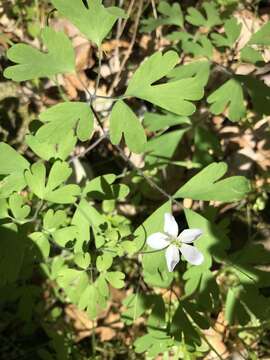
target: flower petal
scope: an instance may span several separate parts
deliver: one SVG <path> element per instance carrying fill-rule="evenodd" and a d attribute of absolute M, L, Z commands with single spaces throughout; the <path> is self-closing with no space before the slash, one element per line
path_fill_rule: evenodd
<path fill-rule="evenodd" d="M 146 241 L 148 246 L 156 250 L 160 250 L 166 247 L 170 244 L 169 239 L 167 235 L 160 232 L 158 232 L 149 236 Z"/>
<path fill-rule="evenodd" d="M 176 238 L 178 234 L 178 226 L 177 221 L 176 223 L 174 216 L 169 213 L 165 213 L 164 216 L 164 232 L 169 235 Z"/>
<path fill-rule="evenodd" d="M 180 248 L 180 251 L 185 259 L 187 261 L 193 265 L 199 265 L 203 263 L 204 259 L 204 257 L 202 253 L 195 247 L 191 245 L 183 244 L 182 244 Z"/>
<path fill-rule="evenodd" d="M 172 272 L 179 261 L 180 260 L 179 249 L 174 245 L 170 245 L 166 250 L 165 254 L 168 270 L 170 272 Z"/>
<path fill-rule="evenodd" d="M 201 236 L 203 232 L 201 231 L 203 230 L 199 229 L 193 228 L 195 229 L 186 229 L 182 231 L 178 237 L 179 240 L 183 243 L 191 243 L 196 240 L 199 236 Z"/>

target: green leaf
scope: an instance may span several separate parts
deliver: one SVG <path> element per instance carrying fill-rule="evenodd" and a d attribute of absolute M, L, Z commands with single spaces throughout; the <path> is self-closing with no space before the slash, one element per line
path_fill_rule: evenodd
<path fill-rule="evenodd" d="M 83 249 L 84 245 L 88 243 L 90 239 L 90 228 L 91 222 L 92 206 L 84 199 L 82 199 L 77 207 L 72 219 L 71 224 L 76 226 L 77 228 L 76 238 L 75 251 L 80 253 Z"/>
<path fill-rule="evenodd" d="M 204 87 L 207 83 L 209 78 L 210 72 L 210 62 L 205 60 L 201 60 L 199 61 L 194 61 L 190 63 L 183 65 L 175 67 L 168 75 L 168 77 L 173 79 L 174 80 L 178 80 L 186 78 L 195 77 L 197 81 L 200 81 Z"/>
<path fill-rule="evenodd" d="M 165 130 L 172 126 L 179 125 L 190 125 L 191 123 L 189 118 L 185 116 L 179 116 L 171 113 L 161 114 L 149 112 L 148 112 L 144 114 L 144 119 L 143 123 L 146 128 L 150 131 L 154 131 Z"/>
<path fill-rule="evenodd" d="M 256 45 L 269 46 L 270 44 L 270 21 L 269 21 L 261 27 L 256 33 L 252 35 L 248 43 L 249 45 L 256 44 Z"/>
<path fill-rule="evenodd" d="M 202 85 L 193 78 L 188 78 L 157 85 L 151 85 L 155 82 L 168 75 L 177 63 L 178 61 L 178 55 L 173 51 L 167 51 L 163 56 L 161 52 L 157 52 L 141 64 L 129 82 L 125 95 L 135 97 L 146 100 L 167 110 L 180 115 L 190 115 L 194 112 L 196 108 L 189 100 L 200 100 L 204 94 Z"/>
<path fill-rule="evenodd" d="M 35 244 L 39 249 L 44 259 L 47 259 L 49 257 L 50 249 L 50 244 L 47 235 L 41 232 L 34 232 L 29 235 L 29 237 Z"/>
<path fill-rule="evenodd" d="M 105 275 L 106 280 L 110 283 L 113 287 L 118 289 L 123 287 L 125 286 L 124 277 L 125 279 L 125 274 L 119 271 L 115 271 L 113 272 L 106 272 Z"/>
<path fill-rule="evenodd" d="M 111 254 L 107 253 L 103 253 L 102 255 L 98 256 L 96 262 L 96 266 L 99 272 L 106 271 L 111 267 L 113 262 L 113 258 Z"/>
<path fill-rule="evenodd" d="M 265 115 L 270 115 L 269 99 L 270 97 L 270 87 L 268 86 L 261 80 L 251 76 L 242 76 L 241 79 L 246 90 L 250 96 L 252 102 L 253 108 L 256 112 L 262 116 Z"/>
<path fill-rule="evenodd" d="M 86 270 L 89 266 L 91 262 L 91 257 L 89 253 L 85 253 L 79 252 L 81 253 L 76 253 L 74 257 L 74 261 L 77 266 L 81 268 Z"/>
<path fill-rule="evenodd" d="M 246 110 L 245 108 L 243 90 L 241 84 L 235 79 L 230 79 L 216 90 L 207 98 L 207 102 L 211 104 L 210 107 L 210 111 L 214 114 L 220 114 L 224 112 L 227 107 L 228 109 L 228 118 L 232 121 L 237 121 L 241 119 L 245 114 Z"/>
<path fill-rule="evenodd" d="M 211 3 L 205 2 L 202 6 L 205 11 L 206 15 L 206 17 L 199 11 L 195 8 L 193 7 L 189 7 L 187 11 L 188 15 L 186 16 L 186 20 L 190 23 L 195 26 L 200 26 L 205 27 L 209 29 L 217 25 L 220 25 L 222 22 L 219 15 L 219 11 L 217 10 L 217 6 L 212 1 Z"/>
<path fill-rule="evenodd" d="M 187 129 L 182 129 L 169 132 L 157 137 L 155 137 L 148 142 L 144 152 L 146 153 L 145 162 L 148 164 L 159 164 L 169 163 L 173 156 L 177 148 L 185 133 L 190 128 L 185 128 Z"/>
<path fill-rule="evenodd" d="M 196 37 L 192 35 L 186 33 L 182 40 L 182 44 L 181 46 L 183 50 L 186 54 L 191 54 L 195 57 L 205 57 L 211 59 L 212 59 L 213 53 L 213 46 L 211 42 L 208 38 L 208 37 L 204 35 L 200 35 Z"/>
<path fill-rule="evenodd" d="M 77 139 L 74 135 L 74 131 L 72 130 L 64 136 L 60 141 L 60 139 L 53 143 L 51 142 L 51 138 L 48 137 L 46 141 L 38 136 L 39 130 L 35 136 L 31 135 L 27 135 L 25 140 L 26 144 L 30 147 L 33 152 L 41 158 L 48 161 L 53 158 L 58 159 L 65 160 L 70 154 L 74 148 L 76 144 Z M 41 129 L 41 134 L 43 131 Z"/>
<path fill-rule="evenodd" d="M 8 198 L 13 192 L 17 192 L 22 190 L 26 185 L 24 177 L 24 171 L 30 167 L 28 161 L 9 145 L 3 142 L 0 142 L 0 175 L 8 175 L 5 177 L 0 179 L 0 198 Z"/>
<path fill-rule="evenodd" d="M 15 173 L 15 172 L 19 173 L 23 173 L 29 166 L 29 162 L 14 149 L 10 146 L 7 144 L 1 141 L 0 146 L 0 175 L 7 175 Z"/>
<path fill-rule="evenodd" d="M 171 5 L 169 4 L 165 1 L 161 1 L 159 4 L 157 9 L 159 13 L 163 15 L 163 16 L 156 19 L 151 17 L 142 21 L 143 27 L 142 25 L 141 32 L 151 32 L 158 27 L 162 25 L 175 25 L 180 27 L 184 26 L 183 25 L 184 20 L 182 11 L 180 6 L 178 3 L 174 3 Z"/>
<path fill-rule="evenodd" d="M 55 243 L 62 247 L 64 247 L 68 244 L 66 243 L 72 242 L 75 240 L 77 233 L 77 227 L 75 226 L 68 226 L 55 230 L 52 234 L 53 238 L 55 242 Z"/>
<path fill-rule="evenodd" d="M 136 294 L 131 294 L 128 296 L 123 300 L 123 305 L 127 308 L 121 313 L 121 317 L 125 323 L 125 324 L 130 325 L 132 325 L 147 309 L 148 311 L 148 300 L 145 294 L 138 293 Z"/>
<path fill-rule="evenodd" d="M 31 166 L 31 170 L 27 170 L 25 173 L 25 179 L 27 184 L 33 193 L 40 198 L 46 200 L 57 203 L 63 204 L 74 203 L 76 200 L 76 196 L 80 195 L 80 188 L 76 185 L 69 185 L 59 186 L 64 182 L 70 177 L 72 171 L 69 167 L 67 163 L 58 161 L 53 164 L 53 165 L 49 174 L 46 186 L 46 169 L 44 164 L 40 162 L 36 163 Z"/>
<path fill-rule="evenodd" d="M 28 243 L 27 233 L 27 229 L 25 226 L 17 227 L 13 224 L 6 224 L 0 226 L 0 242 L 1 246 L 0 267 L 0 287 L 5 286 L 3 285 L 14 283 L 18 279 L 23 263 L 25 255 L 26 248 Z"/>
<path fill-rule="evenodd" d="M 43 228 L 47 231 L 52 232 L 59 228 L 61 225 L 65 225 L 67 222 L 67 216 L 65 211 L 63 210 L 58 210 L 54 212 L 54 210 L 50 209 L 45 213 L 45 214 L 43 218 Z"/>
<path fill-rule="evenodd" d="M 189 198 L 197 200 L 211 201 L 209 200 L 227 202 L 238 201 L 245 197 L 250 190 L 250 185 L 248 180 L 242 176 L 233 176 L 220 180 L 225 174 L 228 168 L 227 164 L 223 162 L 218 163 L 213 163 L 202 170 L 196 175 L 194 176 L 175 193 L 174 198 Z"/>
<path fill-rule="evenodd" d="M 26 218 L 29 214 L 31 210 L 30 206 L 25 204 L 24 198 L 20 195 L 16 193 L 14 194 L 12 194 L 9 199 L 9 206 L 13 215 L 15 219 L 20 220 L 22 220 Z"/>
<path fill-rule="evenodd" d="M 250 63 L 254 64 L 262 62 L 264 62 L 264 59 L 261 53 L 255 49 L 250 46 L 245 46 L 245 47 L 241 49 L 240 55 L 241 61 Z"/>
<path fill-rule="evenodd" d="M 83 196 L 87 195 L 93 199 L 104 200 L 109 200 L 116 199 L 121 200 L 125 198 L 129 193 L 129 189 L 127 185 L 123 184 L 112 184 L 116 179 L 116 174 L 104 174 L 106 175 L 99 176 L 88 182 L 83 190 Z"/>
<path fill-rule="evenodd" d="M 192 160 L 205 166 L 212 162 L 213 162 L 213 155 L 217 154 L 221 154 L 221 149 L 220 142 L 215 132 L 208 128 L 203 127 L 199 125 L 195 127 L 194 142 L 195 148 L 194 155 Z"/>
<path fill-rule="evenodd" d="M 143 127 L 135 114 L 125 102 L 121 101 L 117 101 L 112 110 L 110 120 L 110 139 L 113 144 L 119 144 L 123 134 L 127 145 L 130 150 L 136 153 L 140 153 L 144 151 L 144 149 L 147 139 Z"/>
<path fill-rule="evenodd" d="M 8 67 L 4 72 L 4 76 L 15 81 L 23 81 L 38 78 L 49 77 L 61 73 L 72 73 L 75 69 L 75 57 L 72 44 L 68 37 L 62 32 L 55 32 L 52 28 L 46 27 L 41 32 L 41 37 L 44 44 L 47 48 L 47 52 L 42 52 L 29 45 L 23 44 L 18 44 L 14 45 L 8 50 L 7 55 L 9 59 L 18 64 Z"/>
<path fill-rule="evenodd" d="M 102 4 L 102 0 L 87 0 L 88 9 L 84 4 L 83 1 L 79 0 L 65 1 L 67 0 L 53 0 L 51 1 L 55 8 L 59 11 L 61 15 L 65 17 L 73 23 L 89 40 L 93 42 L 99 47 L 104 39 L 108 34 L 119 17 L 120 18 L 124 18 L 125 14 L 123 10 L 117 7 L 111 7 L 105 8 Z"/>
<path fill-rule="evenodd" d="M 56 105 L 44 111 L 40 115 L 40 120 L 45 123 L 38 131 L 36 135 L 41 142 L 45 141 L 49 144 L 61 143 L 63 140 L 63 134 L 69 133 L 71 130 L 75 130 L 76 135 L 81 141 L 85 141 L 90 139 L 93 131 L 94 121 L 94 117 L 90 107 L 86 103 L 80 102 L 65 102 Z"/>
<path fill-rule="evenodd" d="M 174 344 L 174 340 L 163 331 L 157 331 L 149 334 L 147 334 L 136 339 L 134 343 L 136 353 L 142 353 L 147 351 L 148 356 L 152 358 L 157 358 L 158 354 L 163 354 L 167 351 L 171 350 Z"/>
<path fill-rule="evenodd" d="M 225 21 L 224 25 L 225 35 L 227 36 L 223 36 L 217 33 L 212 34 L 211 37 L 214 43 L 217 47 L 227 47 L 232 48 L 238 38 L 239 38 L 242 26 L 242 24 L 237 22 L 236 18 L 233 17 Z"/>
<path fill-rule="evenodd" d="M 80 302 L 83 293 L 87 287 L 89 283 L 89 280 L 86 272 L 84 271 L 72 269 L 65 266 L 61 268 L 57 274 L 57 276 L 56 280 L 58 284 L 65 292 L 67 296 L 70 301 L 76 304 Z"/>

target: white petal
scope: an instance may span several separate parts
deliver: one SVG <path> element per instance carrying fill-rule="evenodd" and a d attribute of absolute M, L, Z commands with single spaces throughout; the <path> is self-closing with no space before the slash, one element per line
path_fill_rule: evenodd
<path fill-rule="evenodd" d="M 165 213 L 164 216 L 164 232 L 169 235 L 176 238 L 178 234 L 178 228 L 177 221 L 176 223 L 174 216 L 169 213 Z"/>
<path fill-rule="evenodd" d="M 185 259 L 187 261 L 193 265 L 200 265 L 204 261 L 204 257 L 202 253 L 195 247 L 190 245 L 184 244 L 182 244 L 181 248 L 180 246 L 180 251 Z"/>
<path fill-rule="evenodd" d="M 195 229 L 186 229 L 182 231 L 178 237 L 179 240 L 184 243 L 191 243 L 195 240 L 200 236 L 201 236 L 203 232 L 202 231 L 201 229 L 197 229 L 193 228 Z"/>
<path fill-rule="evenodd" d="M 169 239 L 167 235 L 160 232 L 158 232 L 149 236 L 146 241 L 148 245 L 148 246 L 156 250 L 160 250 L 166 247 L 170 244 Z"/>
<path fill-rule="evenodd" d="M 179 249 L 174 245 L 170 245 L 166 250 L 165 254 L 168 270 L 170 272 L 172 272 L 179 261 L 180 260 Z"/>

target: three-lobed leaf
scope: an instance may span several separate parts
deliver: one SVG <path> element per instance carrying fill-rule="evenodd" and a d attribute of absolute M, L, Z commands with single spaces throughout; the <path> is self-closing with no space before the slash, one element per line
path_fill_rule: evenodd
<path fill-rule="evenodd" d="M 232 78 L 222 85 L 216 90 L 207 98 L 207 102 L 211 104 L 210 107 L 210 111 L 214 114 L 220 114 L 224 112 L 228 107 L 228 118 L 232 121 L 237 121 L 241 119 L 245 114 L 246 110 L 244 102 L 244 98 L 243 91 L 241 84 L 237 79 Z"/>
<path fill-rule="evenodd" d="M 67 36 L 62 32 L 57 32 L 50 28 L 48 26 L 42 30 L 41 35 L 42 40 L 47 49 L 47 52 L 43 52 L 29 45 L 23 44 L 17 44 L 13 46 L 8 50 L 7 55 L 9 59 L 18 65 L 13 65 L 5 69 L 4 74 L 5 77 L 14 81 L 23 81 L 37 78 L 50 77 L 57 74 L 68 73 L 74 72 L 75 68 L 75 59 L 74 50 L 71 42 Z"/>
<path fill-rule="evenodd" d="M 250 185 L 248 180 L 242 176 L 234 176 L 223 179 L 222 178 L 227 171 L 228 167 L 226 163 L 222 162 L 218 163 L 213 163 L 209 165 L 194 176 L 175 193 L 174 198 L 190 198 L 195 200 L 231 202 L 234 201 L 238 201 L 245 197 L 250 190 Z"/>
<path fill-rule="evenodd" d="M 80 102 L 64 102 L 56 105 L 42 112 L 39 117 L 44 124 L 37 132 L 36 135 L 37 139 L 42 142 L 44 141 L 49 144 L 60 143 L 63 141 L 63 134 L 69 134 L 73 130 L 75 131 L 76 135 L 81 141 L 85 141 L 90 139 L 93 131 L 94 121 L 94 117 L 93 113 L 90 108 L 86 103 Z"/>
<path fill-rule="evenodd" d="M 196 107 L 189 100 L 198 100 L 202 98 L 204 93 L 202 84 L 194 78 L 188 78 L 161 84 L 155 85 L 152 84 L 168 75 L 178 62 L 178 55 L 173 51 L 167 51 L 163 56 L 161 52 L 155 53 L 139 66 L 129 82 L 125 95 L 128 96 L 132 96 L 146 100 L 162 108 L 177 114 L 180 115 L 190 115 L 195 111 Z"/>
<path fill-rule="evenodd" d="M 113 144 L 118 144 L 121 140 L 123 134 L 125 139 L 127 145 L 130 150 L 136 153 L 143 152 L 147 139 L 143 127 L 140 122 L 136 115 L 124 101 L 117 101 L 112 110 L 110 120 L 110 139 Z"/>
<path fill-rule="evenodd" d="M 57 203 L 64 204 L 73 203 L 76 201 L 76 197 L 80 194 L 80 188 L 76 185 L 71 184 L 67 185 L 61 186 L 70 176 L 72 171 L 67 163 L 58 161 L 53 164 L 53 165 L 49 174 L 48 179 L 46 185 L 46 169 L 44 164 L 40 162 L 33 164 L 30 170 L 25 171 L 25 179 L 27 184 L 33 193 L 41 199 Z"/>
<path fill-rule="evenodd" d="M 99 47 L 104 39 L 108 34 L 112 28 L 117 19 L 126 17 L 124 11 L 117 7 L 111 7 L 105 8 L 102 4 L 102 0 L 87 0 L 87 8 L 84 4 L 83 1 L 79 0 L 65 1 L 67 0 L 52 0 L 51 2 L 60 13 L 61 15 L 65 17 L 73 23 L 88 39 L 94 43 Z"/>

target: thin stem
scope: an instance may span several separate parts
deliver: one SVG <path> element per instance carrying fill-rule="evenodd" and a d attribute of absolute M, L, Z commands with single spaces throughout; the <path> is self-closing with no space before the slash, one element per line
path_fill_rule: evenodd
<path fill-rule="evenodd" d="M 101 142 L 106 138 L 109 137 L 105 133 L 93 143 L 86 148 L 83 152 L 77 155 L 70 158 L 68 162 L 69 163 L 71 163 L 76 159 L 84 157 L 86 154 L 92 150 Z"/>
<path fill-rule="evenodd" d="M 95 99 L 96 95 L 99 85 L 101 76 L 101 70 L 102 54 L 102 50 L 100 47 L 98 50 L 98 70 L 96 83 L 95 85 L 94 97 Z"/>

